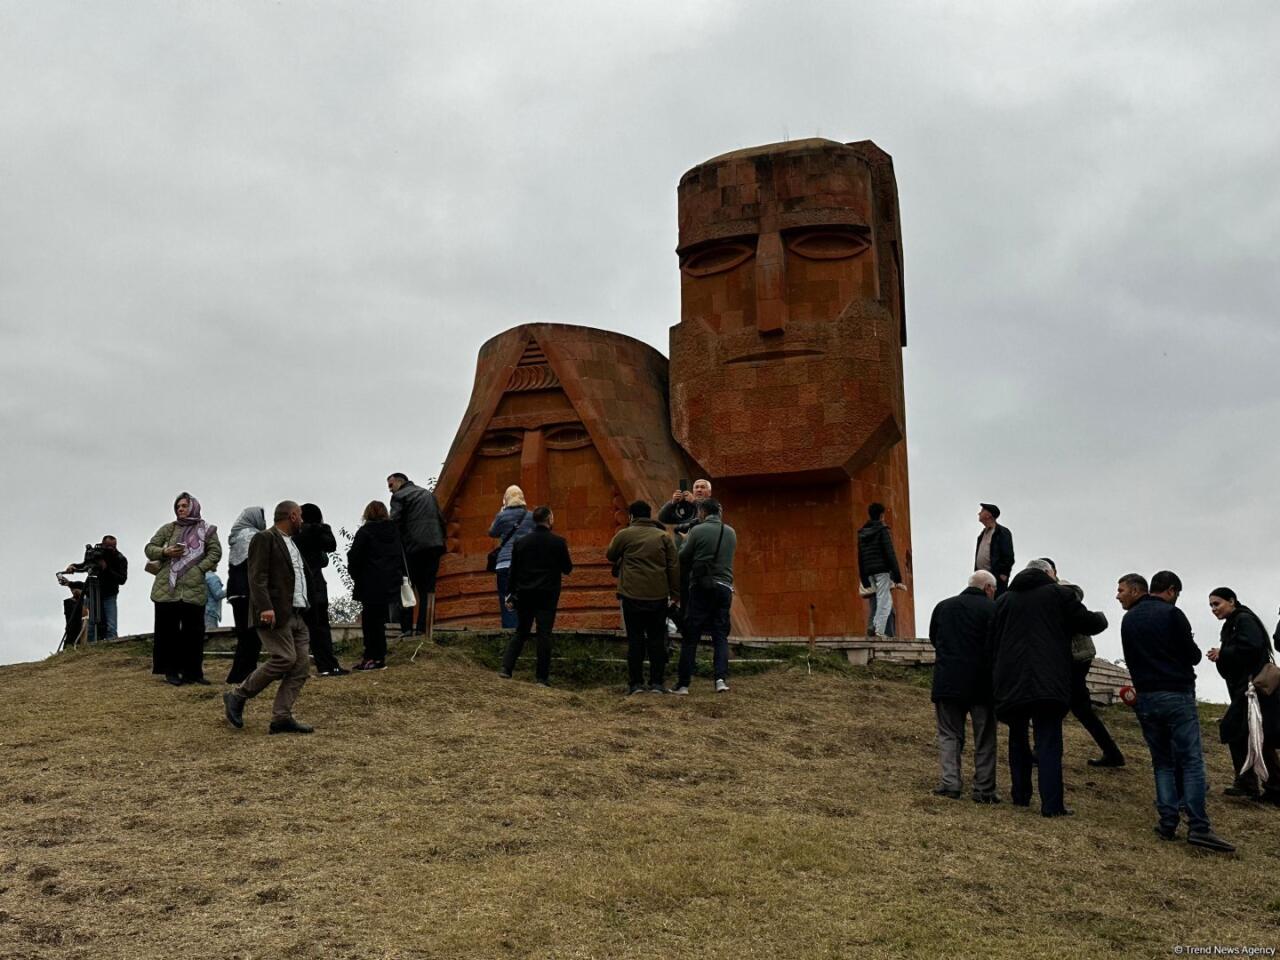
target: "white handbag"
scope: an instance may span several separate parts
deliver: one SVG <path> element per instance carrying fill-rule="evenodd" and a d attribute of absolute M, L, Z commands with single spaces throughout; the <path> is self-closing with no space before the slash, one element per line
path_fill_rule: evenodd
<path fill-rule="evenodd" d="M 417 601 L 411 581 L 409 576 L 402 577 L 402 583 L 400 589 L 400 603 L 402 607 L 411 608 L 415 606 Z"/>

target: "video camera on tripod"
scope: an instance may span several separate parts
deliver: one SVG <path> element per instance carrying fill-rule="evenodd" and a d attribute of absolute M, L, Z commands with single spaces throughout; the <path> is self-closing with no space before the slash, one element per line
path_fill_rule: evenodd
<path fill-rule="evenodd" d="M 99 571 L 105 567 L 107 560 L 107 549 L 102 543 L 85 545 L 84 559 L 78 564 L 72 564 L 62 573 L 75 572 L 83 572 L 96 577 Z"/>

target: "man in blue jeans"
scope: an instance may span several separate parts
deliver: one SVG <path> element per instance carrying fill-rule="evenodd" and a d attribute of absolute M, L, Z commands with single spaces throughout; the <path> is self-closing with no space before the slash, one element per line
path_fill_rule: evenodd
<path fill-rule="evenodd" d="M 1149 593 L 1146 578 L 1133 572 L 1120 578 L 1116 597 L 1126 611 L 1121 628 L 1123 652 L 1137 696 L 1136 713 L 1152 757 L 1159 822 L 1153 830 L 1164 840 L 1176 840 L 1181 807 L 1187 812 L 1189 844 L 1219 852 L 1232 852 L 1236 848 L 1212 832 L 1206 809 L 1206 783 L 1198 711 L 1196 706 L 1194 665 L 1202 659 L 1188 620 L 1175 605 Z M 1156 594 L 1178 596 L 1182 582 L 1170 571 L 1160 571 L 1150 585 Z"/>
<path fill-rule="evenodd" d="M 684 625 L 678 671 L 678 684 L 673 693 L 687 696 L 696 658 L 697 646 L 704 631 L 709 631 L 712 637 L 714 654 L 715 692 L 728 693 L 728 640 L 733 589 L 733 562 L 736 549 L 736 531 L 722 521 L 720 503 L 710 496 L 698 503 L 698 524 L 691 529 L 680 550 L 679 557 L 681 568 L 690 572 L 688 609 L 684 613 Z"/>

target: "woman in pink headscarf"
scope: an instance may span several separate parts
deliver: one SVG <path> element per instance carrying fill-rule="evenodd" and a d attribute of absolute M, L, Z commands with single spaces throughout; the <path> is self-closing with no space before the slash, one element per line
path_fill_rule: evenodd
<path fill-rule="evenodd" d="M 215 528 L 202 519 L 199 501 L 184 491 L 174 501 L 175 521 L 164 524 L 145 547 L 149 571 L 156 572 L 151 598 L 155 605 L 155 638 L 153 648 L 153 674 L 163 674 L 167 682 L 176 686 L 186 683 L 209 684 L 203 675 L 204 609 L 207 597 L 205 573 L 216 569 L 223 553 Z"/>

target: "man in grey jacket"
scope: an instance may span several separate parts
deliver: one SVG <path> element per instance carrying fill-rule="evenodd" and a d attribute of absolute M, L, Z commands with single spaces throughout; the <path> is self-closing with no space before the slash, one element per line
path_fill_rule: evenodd
<path fill-rule="evenodd" d="M 678 671 L 678 686 L 673 693 L 687 695 L 696 658 L 697 645 L 704 630 L 709 630 L 713 641 L 715 684 L 716 693 L 728 692 L 728 640 L 733 589 L 733 563 L 736 550 L 736 531 L 722 521 L 719 501 L 709 497 L 699 503 L 699 523 L 693 527 L 680 550 L 679 561 L 682 568 L 690 570 L 690 585 Z"/>
<path fill-rule="evenodd" d="M 407 571 L 417 595 L 417 613 L 416 632 L 428 633 L 428 623 L 433 625 L 436 582 L 440 561 L 445 551 L 445 532 L 443 519 L 433 492 L 415 484 L 404 474 L 396 472 L 387 477 L 388 488 L 391 493 L 390 518 L 397 526 L 404 552 Z M 402 634 L 409 635 L 415 631 L 414 610 L 406 607 L 401 616 Z"/>

